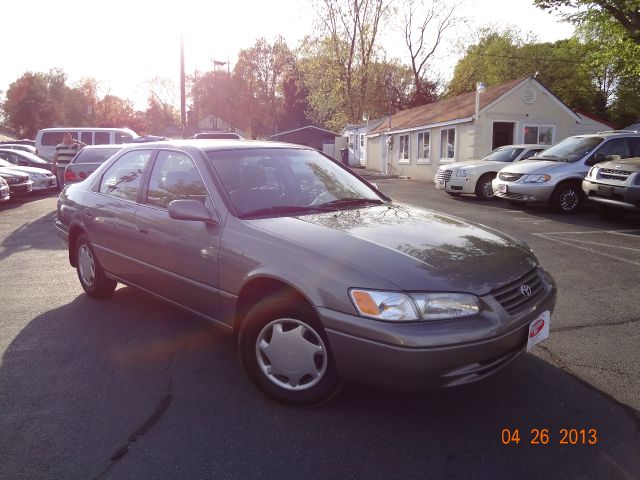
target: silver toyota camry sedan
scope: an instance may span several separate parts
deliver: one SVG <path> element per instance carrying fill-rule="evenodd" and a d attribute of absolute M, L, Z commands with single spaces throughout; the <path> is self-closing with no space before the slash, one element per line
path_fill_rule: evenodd
<path fill-rule="evenodd" d="M 261 390 L 282 402 L 299 405 L 320 403 L 333 397 L 346 380 L 402 390 L 462 385 L 486 378 L 547 337 L 556 295 L 555 284 L 526 245 L 504 234 L 434 211 L 395 202 L 348 169 L 313 149 L 289 144 L 235 140 L 190 140 L 132 145 L 112 157 L 85 180 L 65 188 L 58 201 L 56 228 L 69 250 L 69 260 L 88 296 L 109 297 L 119 282 L 140 289 L 194 314 L 232 329 L 243 368 Z"/>

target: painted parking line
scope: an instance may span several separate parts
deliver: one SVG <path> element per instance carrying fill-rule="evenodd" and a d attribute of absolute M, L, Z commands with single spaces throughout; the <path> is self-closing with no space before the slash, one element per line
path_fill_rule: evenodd
<path fill-rule="evenodd" d="M 542 219 L 534 217 L 514 217 L 513 220 L 524 223 L 528 223 L 534 225 L 539 225 L 548 222 L 553 221 L 550 219 Z"/>
<path fill-rule="evenodd" d="M 610 230 L 608 231 L 596 230 L 593 231 L 555 232 L 533 233 L 534 236 L 540 237 L 550 241 L 558 243 L 623 262 L 629 264 L 640 266 L 640 248 L 630 247 L 613 243 L 597 242 L 583 238 L 588 234 L 615 235 L 629 237 L 636 237 L 640 234 L 640 230 Z M 637 251 L 638 260 L 609 253 L 602 251 L 603 247 L 617 251 L 633 252 L 633 256 Z M 590 246 L 599 247 L 594 249 Z"/>

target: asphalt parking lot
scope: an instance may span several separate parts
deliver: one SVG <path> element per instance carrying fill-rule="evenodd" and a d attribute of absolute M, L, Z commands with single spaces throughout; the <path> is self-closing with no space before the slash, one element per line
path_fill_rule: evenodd
<path fill-rule="evenodd" d="M 109 301 L 95 301 L 85 296 L 53 227 L 56 196 L 35 196 L 0 206 L 0 478 L 206 478 L 227 479 L 270 478 L 312 479 L 479 478 L 638 478 L 640 464 L 640 216 L 632 215 L 617 223 L 600 220 L 589 209 L 567 218 L 540 207 L 515 208 L 504 202 L 479 202 L 472 198 L 452 198 L 425 183 L 396 179 L 377 181 L 380 189 L 397 200 L 439 210 L 497 229 L 527 242 L 558 284 L 559 294 L 549 340 L 484 383 L 449 391 L 407 395 L 350 385 L 333 403 L 317 408 L 298 409 L 278 405 L 260 394 L 241 371 L 229 333 L 128 287 L 120 287 Z"/>

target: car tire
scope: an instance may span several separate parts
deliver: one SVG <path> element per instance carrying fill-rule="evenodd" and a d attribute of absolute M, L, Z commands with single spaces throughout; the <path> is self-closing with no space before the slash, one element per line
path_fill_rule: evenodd
<path fill-rule="evenodd" d="M 292 300 L 291 295 L 277 294 L 260 301 L 249 310 L 242 324 L 238 339 L 238 351 L 243 368 L 254 382 L 264 393 L 281 402 L 291 405 L 315 405 L 329 401 L 339 393 L 343 383 L 334 364 L 327 337 L 314 311 L 301 301 Z"/>
<path fill-rule="evenodd" d="M 79 236 L 75 244 L 76 264 L 76 268 L 79 280 L 85 292 L 90 296 L 96 298 L 104 298 L 110 296 L 116 290 L 117 282 L 105 276 L 104 272 L 96 256 L 88 238 L 84 234 Z"/>
<path fill-rule="evenodd" d="M 625 210 L 613 207 L 606 205 L 596 205 L 596 213 L 598 217 L 604 220 L 615 221 L 621 220 L 625 216 L 626 212 Z"/>
<path fill-rule="evenodd" d="M 577 184 L 571 183 L 565 183 L 558 186 L 552 194 L 550 203 L 553 209 L 557 212 L 564 214 L 573 214 L 578 210 L 583 202 L 583 196 L 582 189 Z"/>
<path fill-rule="evenodd" d="M 484 173 L 478 180 L 476 184 L 475 190 L 475 194 L 478 199 L 483 200 L 494 200 L 496 197 L 493 191 L 492 182 L 496 175 L 495 173 Z"/>

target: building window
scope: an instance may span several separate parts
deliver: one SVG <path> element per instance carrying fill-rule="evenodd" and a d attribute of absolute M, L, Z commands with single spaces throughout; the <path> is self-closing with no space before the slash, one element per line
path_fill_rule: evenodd
<path fill-rule="evenodd" d="M 440 157 L 441 160 L 453 160 L 455 157 L 455 128 L 451 128 L 447 129 L 443 129 L 441 132 Z"/>
<path fill-rule="evenodd" d="M 524 144 L 537 144 L 550 145 L 553 143 L 554 125 L 524 125 Z"/>
<path fill-rule="evenodd" d="M 360 137 L 360 147 L 363 148 L 364 146 L 365 135 L 363 133 Z"/>
<path fill-rule="evenodd" d="M 399 148 L 398 155 L 399 163 L 410 163 L 409 150 L 409 135 L 408 134 L 404 135 L 399 135 Z"/>
<path fill-rule="evenodd" d="M 419 132 L 417 135 L 417 163 L 429 163 L 430 157 L 430 132 Z"/>

